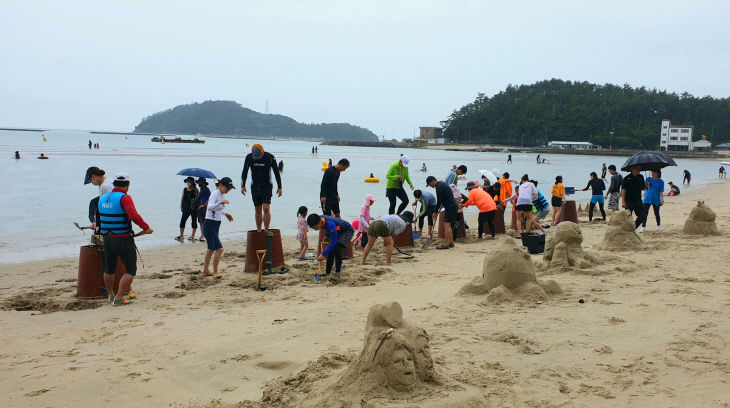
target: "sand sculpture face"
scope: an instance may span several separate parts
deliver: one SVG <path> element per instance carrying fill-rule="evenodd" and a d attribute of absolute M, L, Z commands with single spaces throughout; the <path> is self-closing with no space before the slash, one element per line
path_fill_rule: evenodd
<path fill-rule="evenodd" d="M 637 249 L 642 243 L 642 239 L 635 233 L 636 225 L 632 219 L 631 214 L 627 209 L 622 211 L 614 212 L 611 216 L 609 225 L 605 233 L 601 246 L 603 249 L 612 250 L 624 250 Z"/>
<path fill-rule="evenodd" d="M 549 261 L 550 268 L 564 268 L 569 267 L 588 268 L 598 261 L 592 256 L 584 252 L 582 248 L 583 237 L 578 225 L 572 222 L 561 222 L 555 229 L 555 233 L 550 235 L 547 240 L 543 259 Z"/>
<path fill-rule="evenodd" d="M 721 235 L 715 223 L 716 213 L 705 204 L 704 201 L 698 201 L 697 206 L 692 209 L 689 216 L 685 222 L 683 229 L 684 232 L 689 234 L 706 235 Z"/>
<path fill-rule="evenodd" d="M 411 348 L 408 341 L 404 335 L 400 333 L 394 333 L 391 339 L 392 347 L 385 350 L 381 350 L 390 357 L 385 360 L 384 373 L 387 383 L 392 387 L 396 389 L 402 390 L 411 388 L 417 381 L 416 372 L 415 356 L 414 352 Z"/>

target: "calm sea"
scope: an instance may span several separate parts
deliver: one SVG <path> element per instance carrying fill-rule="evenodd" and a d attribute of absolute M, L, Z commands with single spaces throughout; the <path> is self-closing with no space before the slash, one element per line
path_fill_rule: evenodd
<path fill-rule="evenodd" d="M 97 187 L 82 184 L 88 166 L 98 166 L 112 176 L 117 172 L 128 172 L 132 180 L 130 191 L 139 212 L 156 233 L 138 239 L 138 246 L 188 245 L 191 250 L 203 250 L 203 244 L 193 243 L 180 244 L 172 239 L 179 233 L 179 206 L 184 177 L 175 175 L 181 168 L 194 167 L 209 169 L 220 178 L 228 176 L 239 186 L 244 156 L 251 150 L 246 144 L 260 143 L 279 160 L 284 160 L 283 197 L 272 199 L 272 228 L 280 228 L 284 234 L 296 234 L 296 210 L 303 204 L 313 211 L 319 211 L 319 189 L 322 173 L 322 163 L 331 158 L 335 163 L 342 157 L 350 159 L 351 167 L 340 176 L 339 186 L 343 219 L 356 220 L 367 193 L 375 194 L 377 201 L 371 212 L 375 216 L 387 213 L 384 177 L 389 166 L 403 153 L 411 158 L 411 177 L 417 188 L 424 188 L 428 174 L 442 179 L 454 163 L 468 165 L 467 180 L 480 179 L 479 169 L 509 171 L 514 179 L 526 173 L 539 182 L 539 187 L 547 197 L 556 174 L 563 175 L 566 186 L 585 187 L 590 170 L 600 173 L 601 163 L 621 165 L 627 158 L 573 155 L 544 155 L 551 165 L 536 165 L 534 154 L 512 153 L 513 165 L 506 164 L 506 153 L 455 152 L 436 150 L 319 146 L 319 156 L 311 156 L 312 142 L 205 138 L 206 144 L 162 144 L 150 142 L 150 136 L 91 134 L 85 131 L 52 130 L 44 132 L 47 142 L 40 132 L 0 131 L 0 154 L 3 172 L 0 176 L 0 186 L 4 194 L 4 209 L 0 214 L 0 262 L 17 262 L 77 254 L 80 246 L 88 242 L 88 236 L 75 228 L 73 222 L 87 224 L 88 201 L 97 194 Z M 223 242 L 245 238 L 246 231 L 254 228 L 254 209 L 249 195 L 243 197 L 237 189 L 228 194 L 229 210 L 235 217 L 234 223 L 222 222 L 221 237 Z M 686 168 L 692 172 L 694 186 L 708 183 L 716 178 L 719 161 L 680 159 L 677 166 L 665 170 L 663 180 L 681 183 L 681 171 Z M 363 181 L 372 172 L 382 183 L 372 185 Z M 588 201 L 590 192 L 578 192 L 574 197 L 579 201 Z M 88 140 L 100 143 L 100 150 L 88 150 Z M 12 160 L 14 150 L 20 150 L 22 160 Z M 425 162 L 429 170 L 425 173 L 415 171 Z M 35 159 L 42 152 L 50 157 L 47 161 Z"/>

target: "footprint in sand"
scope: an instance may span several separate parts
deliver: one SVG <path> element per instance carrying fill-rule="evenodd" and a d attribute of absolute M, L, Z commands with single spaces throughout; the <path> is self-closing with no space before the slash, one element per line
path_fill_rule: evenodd
<path fill-rule="evenodd" d="M 266 361 L 255 364 L 256 367 L 268 369 L 273 370 L 281 370 L 292 367 L 296 363 L 289 361 Z"/>

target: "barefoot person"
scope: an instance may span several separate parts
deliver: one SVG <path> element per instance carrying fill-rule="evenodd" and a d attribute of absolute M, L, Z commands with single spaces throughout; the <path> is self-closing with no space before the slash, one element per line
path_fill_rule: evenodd
<path fill-rule="evenodd" d="M 350 164 L 347 159 L 343 158 L 335 165 L 325 170 L 322 179 L 320 189 L 320 202 L 321 202 L 324 215 L 329 215 L 338 218 L 340 217 L 340 206 L 339 208 L 340 197 L 338 191 L 338 181 L 341 173 L 348 169 Z"/>
<path fill-rule="evenodd" d="M 408 210 L 399 215 L 392 214 L 381 217 L 371 223 L 368 232 L 368 243 L 364 249 L 361 264 L 365 264 L 368 256 L 379 236 L 383 238 L 383 242 L 386 250 L 386 256 L 387 264 L 391 265 L 392 254 L 394 245 L 393 234 L 398 235 L 405 231 L 408 223 L 413 223 L 413 213 Z"/>
<path fill-rule="evenodd" d="M 232 215 L 226 212 L 225 205 L 229 204 L 229 201 L 225 199 L 225 195 L 234 188 L 232 181 L 229 177 L 223 177 L 216 185 L 217 188 L 209 197 L 205 219 L 202 230 L 207 244 L 207 251 L 205 257 L 203 276 L 221 277 L 218 271 L 218 266 L 223 250 L 219 237 L 219 230 L 222 218 L 224 215 L 230 222 L 234 221 Z M 209 265 L 212 257 L 213 259 L 213 273 L 209 273 Z"/>
<path fill-rule="evenodd" d="M 324 215 L 310 214 L 307 218 L 307 223 L 309 227 L 317 231 L 323 228 L 326 230 L 326 234 L 329 244 L 316 259 L 321 262 L 326 259 L 326 275 L 330 276 L 330 280 L 339 281 L 342 264 L 343 253 L 346 249 L 354 235 L 354 230 L 351 224 L 339 218 Z M 335 267 L 335 274 L 331 275 L 333 263 Z"/>
<path fill-rule="evenodd" d="M 100 216 L 100 230 L 104 238 L 104 281 L 110 301 L 115 306 L 121 306 L 129 304 L 129 300 L 124 298 L 131 292 L 131 286 L 136 273 L 137 254 L 133 236 L 131 221 L 143 229 L 140 235 L 154 232 L 138 213 L 131 197 L 127 194 L 130 184 L 130 179 L 127 173 L 118 173 L 113 182 L 114 187 L 112 191 L 103 195 L 99 200 L 98 209 Z M 118 257 L 125 266 L 126 272 L 120 281 L 118 290 L 115 295 L 113 290 L 115 273 Z"/>
<path fill-rule="evenodd" d="M 245 195 L 247 191 L 246 184 L 249 168 L 251 171 L 251 195 L 255 210 L 255 219 L 257 231 L 261 232 L 262 220 L 264 225 L 264 229 L 268 232 L 271 218 L 270 207 L 272 195 L 273 185 L 271 178 L 272 171 L 277 183 L 277 196 L 282 197 L 282 184 L 278 164 L 274 156 L 270 152 L 265 152 L 263 146 L 255 143 L 252 147 L 252 152 L 246 156 L 242 173 L 241 193 Z"/>
<path fill-rule="evenodd" d="M 435 189 L 437 201 L 435 214 L 439 214 L 438 213 L 442 207 L 445 211 L 444 220 L 444 236 L 445 236 L 443 244 L 437 247 L 437 249 L 448 249 L 454 246 L 453 239 L 452 224 L 457 221 L 458 213 L 458 205 L 451 189 L 447 184 L 442 181 L 438 181 L 434 176 L 428 176 L 426 180 L 426 185 Z"/>

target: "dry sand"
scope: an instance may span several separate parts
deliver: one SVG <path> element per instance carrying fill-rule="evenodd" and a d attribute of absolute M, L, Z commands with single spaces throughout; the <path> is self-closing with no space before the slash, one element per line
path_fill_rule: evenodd
<path fill-rule="evenodd" d="M 358 259 L 346 261 L 341 284 L 314 282 L 315 262 L 295 262 L 297 243 L 288 237 L 284 247 L 291 273 L 266 277 L 267 292 L 256 292 L 254 276 L 243 273 L 243 243 L 226 242 L 221 281 L 200 277 L 203 244 L 187 244 L 143 252 L 144 264 L 133 286 L 140 299 L 131 306 L 116 309 L 101 301 L 80 301 L 73 298 L 78 259 L 72 258 L 0 266 L 0 332 L 0 407 L 22 407 L 130 405 L 137 407 L 288 406 L 297 406 L 296 397 L 317 389 L 309 381 L 340 378 L 363 351 L 368 312 L 373 305 L 397 301 L 403 307 L 403 317 L 427 332 L 439 385 L 426 383 L 418 387 L 419 393 L 394 396 L 364 391 L 360 407 L 398 406 L 639 407 L 730 406 L 730 227 L 730 183 L 722 183 L 667 198 L 662 210 L 663 230 L 657 232 L 651 215 L 640 251 L 605 251 L 601 247 L 608 225 L 579 223 L 583 249 L 602 262 L 590 268 L 548 268 L 541 255 L 531 255 L 538 280 L 555 280 L 564 292 L 546 297 L 539 304 L 527 295 L 507 302 L 484 302 L 485 296 L 456 296 L 460 288 L 482 274 L 484 256 L 497 247 L 498 241 L 471 239 L 449 251 L 417 250 L 412 260 L 395 257 L 394 265 L 385 266 L 382 247 L 368 259 L 373 264 L 361 267 Z M 687 235 L 681 229 L 699 199 L 714 211 L 721 236 Z M 347 392 L 359 391 L 348 382 Z"/>

